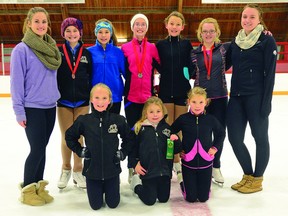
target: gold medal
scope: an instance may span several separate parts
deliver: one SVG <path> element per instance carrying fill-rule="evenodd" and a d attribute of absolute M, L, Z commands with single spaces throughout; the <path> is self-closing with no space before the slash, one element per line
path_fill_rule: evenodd
<path fill-rule="evenodd" d="M 142 73 L 138 73 L 138 78 L 142 78 L 143 76 L 143 74 Z"/>

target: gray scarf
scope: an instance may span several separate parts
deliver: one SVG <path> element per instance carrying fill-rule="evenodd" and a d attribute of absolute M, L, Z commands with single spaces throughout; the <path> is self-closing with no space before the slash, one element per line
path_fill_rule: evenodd
<path fill-rule="evenodd" d="M 244 29 L 242 29 L 239 31 L 235 41 L 238 46 L 242 49 L 248 49 L 255 45 L 255 44 L 260 36 L 264 29 L 263 25 L 259 24 L 254 28 L 254 30 L 247 35 L 245 33 Z"/>
<path fill-rule="evenodd" d="M 52 70 L 57 70 L 61 64 L 62 59 L 58 48 L 55 41 L 50 35 L 46 34 L 43 39 L 36 34 L 29 28 L 28 28 L 22 40 L 22 42 L 23 42 L 29 46 L 42 63 L 48 68 Z"/>

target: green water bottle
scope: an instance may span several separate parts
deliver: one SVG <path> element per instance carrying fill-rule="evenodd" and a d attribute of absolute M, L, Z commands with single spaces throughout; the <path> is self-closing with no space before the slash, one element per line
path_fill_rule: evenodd
<path fill-rule="evenodd" d="M 167 148 L 166 155 L 166 159 L 173 159 L 174 153 L 174 142 L 172 140 L 168 139 L 167 140 Z"/>

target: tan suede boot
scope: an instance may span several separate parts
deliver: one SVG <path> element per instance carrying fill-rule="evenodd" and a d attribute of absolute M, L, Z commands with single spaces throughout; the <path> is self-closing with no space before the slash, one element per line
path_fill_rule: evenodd
<path fill-rule="evenodd" d="M 50 196 L 48 192 L 50 191 L 45 190 L 45 188 L 48 184 L 49 182 L 45 180 L 40 180 L 37 185 L 37 195 L 46 201 L 44 202 L 47 203 L 51 203 L 54 199 L 51 195 Z"/>
<path fill-rule="evenodd" d="M 237 183 L 232 185 L 231 187 L 233 190 L 237 190 L 242 187 L 244 186 L 248 179 L 249 179 L 254 176 L 249 175 L 246 175 L 244 174 L 241 181 Z"/>
<path fill-rule="evenodd" d="M 238 193 L 239 192 L 247 194 L 250 193 L 254 193 L 262 190 L 263 188 L 262 189 L 263 176 L 261 177 L 253 177 L 253 179 L 247 180 L 246 184 L 242 187 L 238 189 Z"/>
<path fill-rule="evenodd" d="M 23 203 L 28 205 L 35 206 L 41 206 L 45 204 L 45 203 L 44 199 L 43 199 L 36 194 L 36 188 L 37 184 L 36 183 L 32 183 L 23 187 L 23 183 L 21 183 L 20 182 L 19 187 L 21 191 L 21 196 L 19 200 Z"/>

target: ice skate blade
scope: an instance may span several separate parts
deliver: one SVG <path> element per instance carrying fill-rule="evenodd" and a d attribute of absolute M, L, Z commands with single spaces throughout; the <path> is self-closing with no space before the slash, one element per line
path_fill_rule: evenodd
<path fill-rule="evenodd" d="M 217 185 L 217 186 L 222 187 L 224 186 L 224 182 L 218 182 L 213 178 L 212 177 L 212 182 Z"/>

